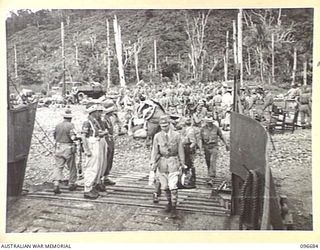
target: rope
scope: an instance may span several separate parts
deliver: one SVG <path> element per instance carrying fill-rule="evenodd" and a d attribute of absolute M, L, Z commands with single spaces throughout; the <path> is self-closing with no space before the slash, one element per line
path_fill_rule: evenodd
<path fill-rule="evenodd" d="M 54 145 L 54 144 L 49 137 L 46 132 L 41 126 L 37 120 L 36 118 L 35 120 L 38 126 L 44 134 L 45 136 L 49 141 L 52 145 L 53 147 Z"/>
<path fill-rule="evenodd" d="M 52 155 L 53 155 L 52 151 L 49 150 L 43 143 L 36 135 L 37 134 L 33 134 L 33 135 L 38 141 L 46 150 L 48 152 Z"/>

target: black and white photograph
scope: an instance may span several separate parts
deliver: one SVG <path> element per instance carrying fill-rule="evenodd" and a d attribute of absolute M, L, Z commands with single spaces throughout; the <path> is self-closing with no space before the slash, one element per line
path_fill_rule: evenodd
<path fill-rule="evenodd" d="M 282 231 L 314 232 L 315 228 L 313 216 L 314 210 L 312 150 L 314 70 L 317 66 L 314 57 L 315 8 L 280 7 L 260 8 L 204 8 L 200 8 L 79 9 L 40 9 L 24 8 L 7 10 L 5 23 L 7 104 L 7 164 L 3 171 L 6 189 L 5 234 L 25 234 L 87 232 L 151 232 Z"/>

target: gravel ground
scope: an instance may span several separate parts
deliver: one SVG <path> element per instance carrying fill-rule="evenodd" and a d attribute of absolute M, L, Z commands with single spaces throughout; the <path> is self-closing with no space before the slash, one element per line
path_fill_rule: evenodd
<path fill-rule="evenodd" d="M 275 182 L 278 195 L 287 195 L 289 203 L 289 208 L 292 214 L 296 230 L 312 230 L 312 169 L 311 130 L 304 130 L 298 129 L 292 135 L 290 131 L 283 134 L 274 134 L 273 139 L 276 150 L 269 149 L 269 162 Z M 52 180 L 51 178 L 54 165 L 54 160 L 50 152 L 53 152 L 53 132 L 55 125 L 62 120 L 62 114 L 64 110 L 61 108 L 43 108 L 38 109 L 36 118 L 36 122 L 26 172 L 24 187 L 26 189 L 35 184 L 41 184 Z M 116 137 L 116 149 L 114 161 L 114 171 L 120 170 L 148 172 L 148 168 L 150 149 L 145 147 L 142 141 L 135 140 L 126 135 Z M 219 154 L 217 175 L 230 181 L 229 162 L 229 155 L 222 146 Z M 71 106 L 74 116 L 73 122 L 77 131 L 80 131 L 82 122 L 87 117 L 83 106 Z M 197 156 L 195 164 L 198 176 L 206 176 L 206 169 L 204 161 Z M 225 136 L 229 139 L 229 132 L 225 132 Z"/>

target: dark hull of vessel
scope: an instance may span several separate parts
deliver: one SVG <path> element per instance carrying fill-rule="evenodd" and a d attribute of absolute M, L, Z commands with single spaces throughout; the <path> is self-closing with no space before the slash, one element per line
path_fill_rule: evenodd
<path fill-rule="evenodd" d="M 7 196 L 18 196 L 21 194 L 24 180 L 26 167 L 30 148 L 34 125 L 36 112 L 37 108 L 37 101 L 20 107 L 9 109 L 8 112 L 7 128 L 8 134 L 7 146 L 8 150 L 7 167 Z"/>

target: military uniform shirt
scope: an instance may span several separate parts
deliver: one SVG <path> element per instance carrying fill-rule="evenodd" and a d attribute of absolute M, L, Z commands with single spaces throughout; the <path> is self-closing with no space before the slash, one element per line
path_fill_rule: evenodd
<path fill-rule="evenodd" d="M 221 129 L 214 125 L 212 128 L 210 128 L 206 126 L 202 128 L 200 133 L 201 135 L 201 139 L 204 146 L 216 146 L 218 143 L 218 135 L 221 139 L 222 138 L 222 134 Z"/>
<path fill-rule="evenodd" d="M 64 121 L 60 123 L 55 127 L 54 135 L 54 139 L 59 143 L 71 143 L 72 141 L 72 136 L 75 136 L 75 128 L 73 123 L 66 121 Z"/>

